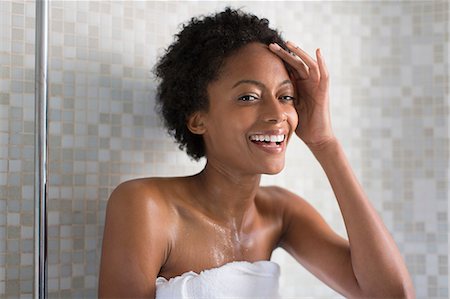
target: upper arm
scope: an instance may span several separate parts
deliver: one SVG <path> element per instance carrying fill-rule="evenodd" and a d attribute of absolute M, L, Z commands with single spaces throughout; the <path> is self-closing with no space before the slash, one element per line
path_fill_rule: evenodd
<path fill-rule="evenodd" d="M 167 238 L 161 227 L 167 227 L 163 221 L 168 218 L 162 204 L 152 198 L 151 192 L 139 182 L 128 182 L 121 185 L 111 194 L 107 205 L 101 257 L 99 280 L 99 297 L 130 298 L 134 297 L 145 298 L 155 298 L 155 281 L 167 254 L 168 242 Z"/>
<path fill-rule="evenodd" d="M 359 287 L 353 271 L 351 260 L 350 249 L 348 241 L 335 233 L 316 210 L 307 201 L 292 193 L 284 190 L 283 195 L 285 208 L 283 217 L 284 227 L 284 232 L 280 243 L 281 247 L 288 251 L 294 258 L 313 274 L 321 280 L 337 291 L 347 296 L 354 295 L 359 293 Z"/>

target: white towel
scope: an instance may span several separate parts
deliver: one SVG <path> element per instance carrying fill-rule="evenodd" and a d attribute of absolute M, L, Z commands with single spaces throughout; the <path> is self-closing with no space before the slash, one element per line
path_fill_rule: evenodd
<path fill-rule="evenodd" d="M 192 271 L 183 274 L 168 280 L 162 277 L 158 277 L 156 281 L 156 299 L 220 299 L 227 298 L 240 299 L 242 298 L 275 299 L 279 298 L 278 285 L 280 270 L 279 265 L 270 261 L 259 261 L 251 263 L 244 261 L 231 262 L 219 267 L 203 271 L 198 274 Z"/>

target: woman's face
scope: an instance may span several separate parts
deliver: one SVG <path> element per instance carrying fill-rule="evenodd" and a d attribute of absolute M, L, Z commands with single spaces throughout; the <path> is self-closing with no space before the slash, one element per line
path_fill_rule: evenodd
<path fill-rule="evenodd" d="M 294 105 L 295 89 L 282 60 L 272 53 L 265 44 L 258 43 L 252 43 L 247 45 L 226 60 L 218 79 L 209 84 L 207 89 L 209 100 L 209 110 L 203 114 L 204 128 L 203 138 L 205 142 L 207 156 L 209 163 L 215 163 L 222 167 L 240 171 L 245 174 L 275 174 L 283 170 L 287 142 L 297 126 L 298 118 Z"/>

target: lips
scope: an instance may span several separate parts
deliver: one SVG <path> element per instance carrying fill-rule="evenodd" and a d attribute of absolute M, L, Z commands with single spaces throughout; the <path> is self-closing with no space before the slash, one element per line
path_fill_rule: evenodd
<path fill-rule="evenodd" d="M 281 132 L 262 132 L 254 134 L 249 136 L 249 140 L 256 146 L 260 149 L 264 151 L 272 154 L 276 154 L 281 152 L 284 150 L 285 146 L 286 135 Z"/>

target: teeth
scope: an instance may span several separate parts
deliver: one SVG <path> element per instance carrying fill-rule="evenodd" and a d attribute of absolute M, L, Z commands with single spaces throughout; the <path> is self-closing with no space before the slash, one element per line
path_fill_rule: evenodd
<path fill-rule="evenodd" d="M 284 141 L 285 137 L 284 135 L 251 135 L 249 140 L 256 141 L 275 142 L 280 142 Z"/>

